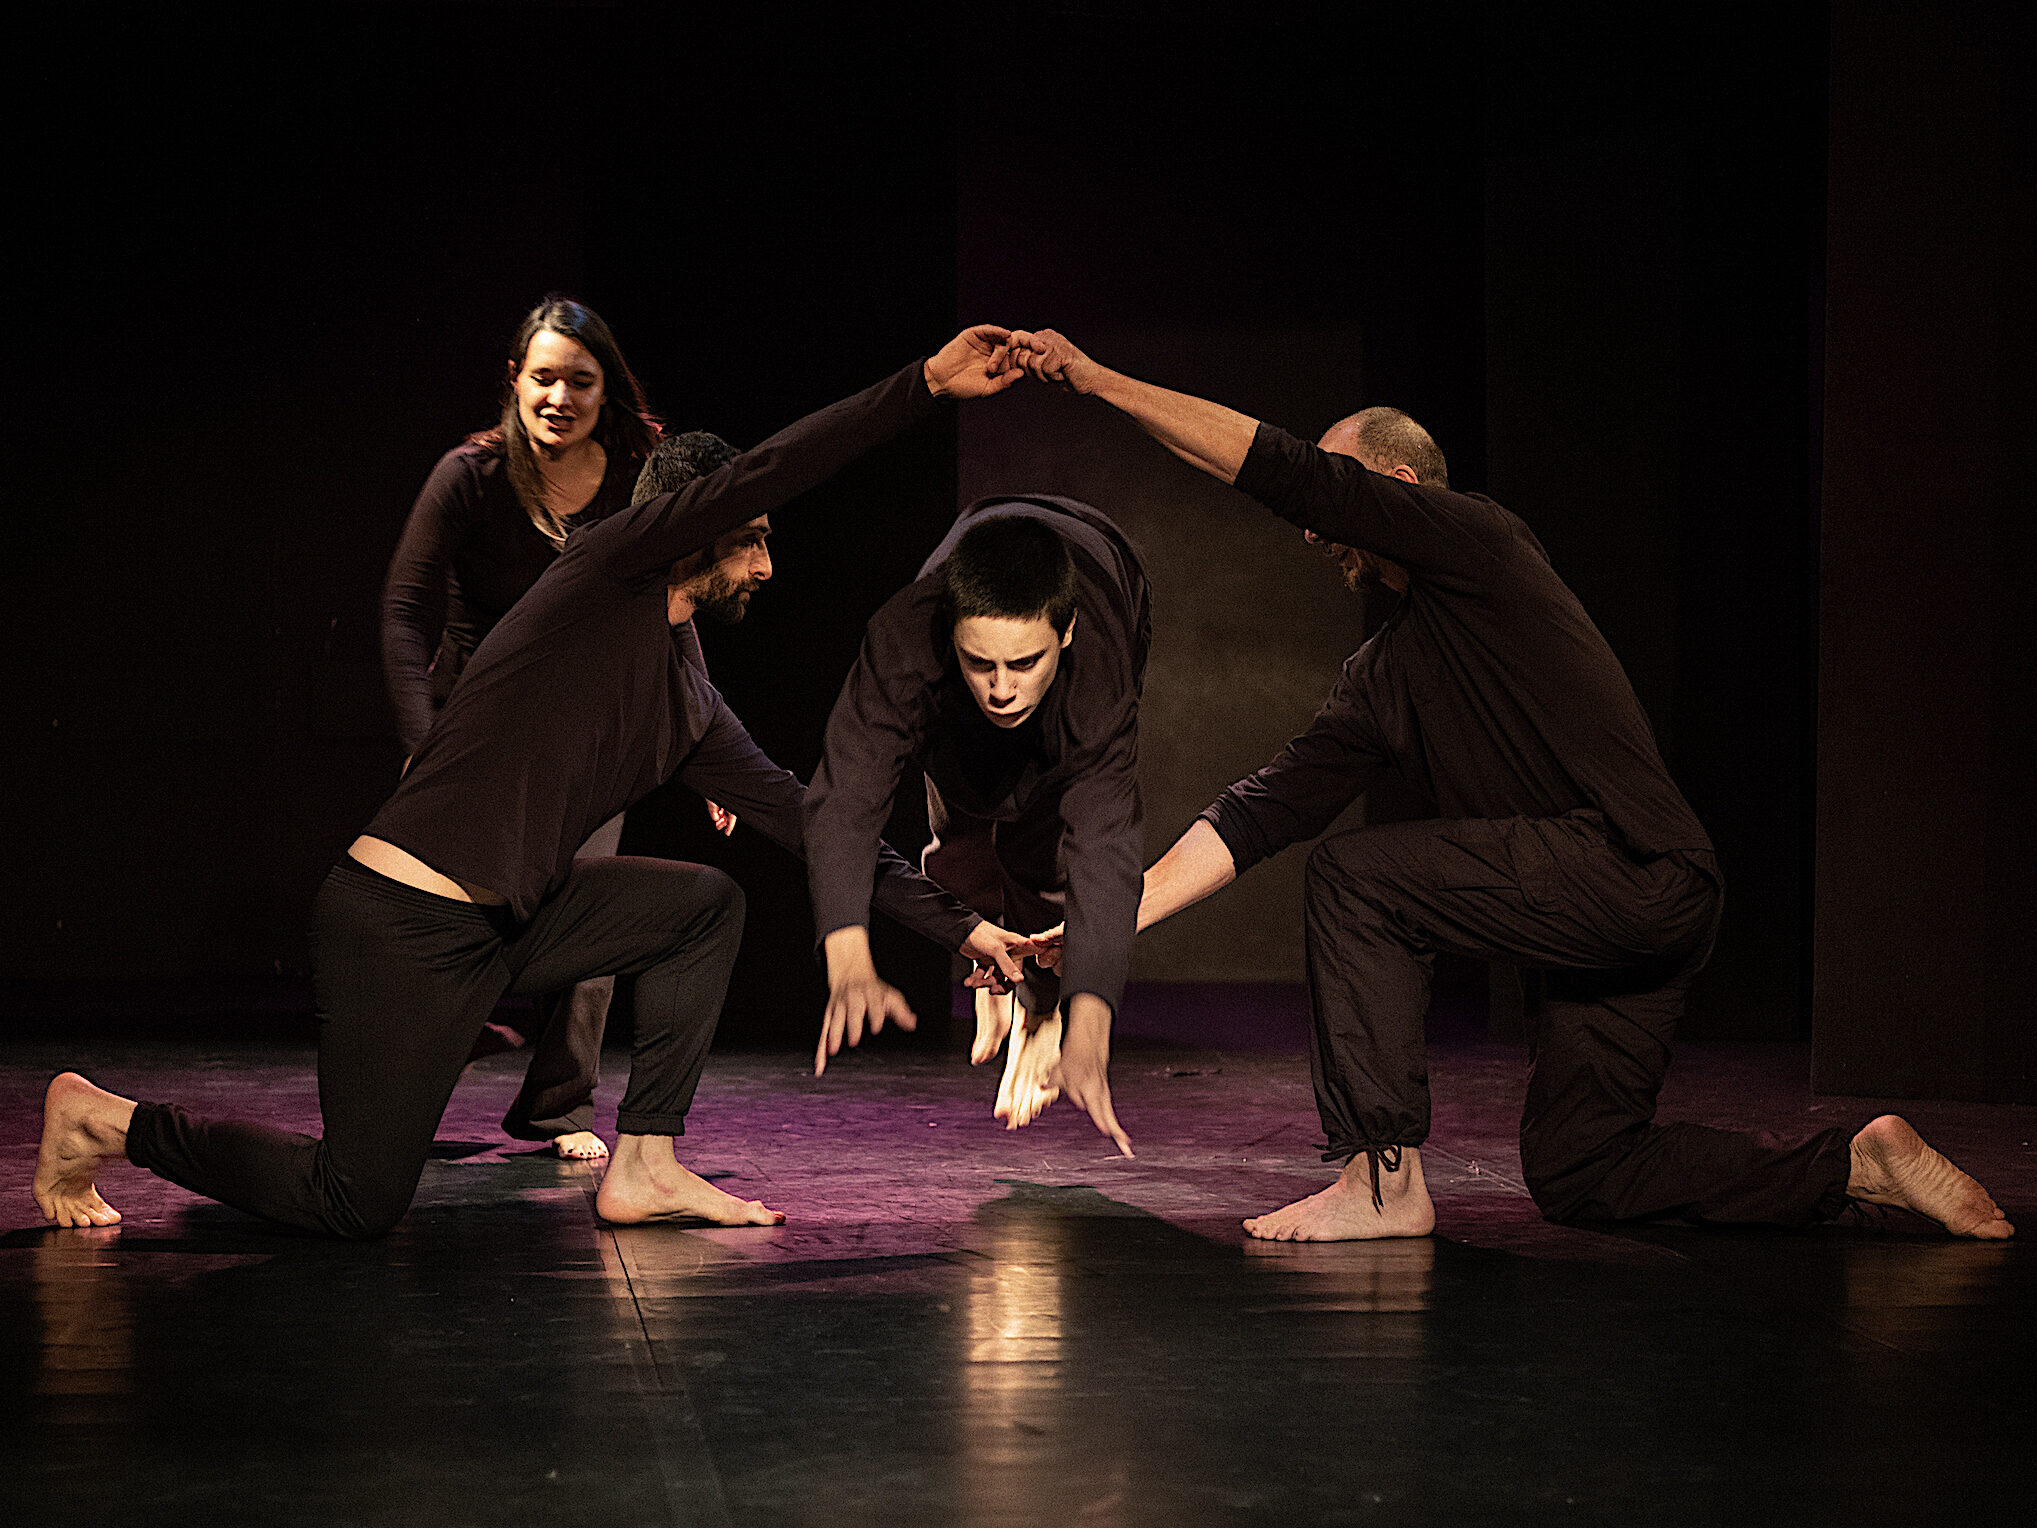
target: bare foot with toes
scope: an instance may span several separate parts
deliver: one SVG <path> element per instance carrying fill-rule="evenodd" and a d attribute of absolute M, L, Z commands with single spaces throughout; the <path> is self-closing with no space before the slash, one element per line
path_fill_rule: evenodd
<path fill-rule="evenodd" d="M 44 1124 L 32 1192 L 45 1219 L 65 1227 L 102 1227 L 117 1224 L 122 1216 L 99 1196 L 94 1180 L 100 1159 L 124 1155 L 127 1129 L 135 1103 L 99 1088 L 77 1074 L 65 1072 L 53 1079 L 46 1091 Z"/>
<path fill-rule="evenodd" d="M 971 1065 L 979 1065 L 993 1058 L 1004 1043 L 1012 1027 L 1016 1000 L 1012 993 L 995 994 L 979 987 L 975 993 L 976 1034 L 971 1049 Z"/>
<path fill-rule="evenodd" d="M 563 1159 L 574 1160 L 599 1160 L 609 1155 L 608 1148 L 599 1136 L 590 1131 L 575 1131 L 562 1134 L 554 1138 L 552 1144 L 557 1155 Z"/>
<path fill-rule="evenodd" d="M 754 1200 L 742 1200 L 729 1195 L 679 1164 L 674 1156 L 671 1136 L 620 1135 L 615 1153 L 594 1201 L 598 1216 L 612 1224 L 635 1224 L 653 1220 L 697 1219 L 730 1226 L 771 1226 L 784 1223 L 786 1216 Z"/>
<path fill-rule="evenodd" d="M 993 1111 L 994 1117 L 1005 1120 L 1008 1131 L 1028 1124 L 1061 1096 L 1058 1088 L 1048 1083 L 1060 1061 L 1063 1022 L 1058 1008 L 1044 1018 L 1029 1013 L 1011 1029 L 1006 1065 Z"/>
<path fill-rule="evenodd" d="M 1257 1239 L 1281 1241 L 1335 1241 L 1427 1236 L 1434 1230 L 1434 1206 L 1426 1187 L 1418 1148 L 1404 1148 L 1398 1170 L 1379 1170 L 1380 1206 L 1374 1206 L 1370 1163 L 1363 1153 L 1353 1158 L 1334 1185 L 1268 1214 L 1244 1220 L 1244 1230 Z"/>
<path fill-rule="evenodd" d="M 1873 1120 L 1856 1135 L 1851 1144 L 1851 1168 L 1847 1191 L 1852 1197 L 1908 1210 L 1939 1222 L 1954 1235 L 1986 1239 L 2007 1239 L 2015 1230 L 1982 1186 L 1922 1140 L 1914 1128 L 1899 1116 L 1886 1115 Z"/>

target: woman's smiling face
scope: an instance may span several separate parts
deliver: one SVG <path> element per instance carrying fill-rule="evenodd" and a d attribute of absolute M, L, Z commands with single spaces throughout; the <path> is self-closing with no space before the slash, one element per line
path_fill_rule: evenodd
<path fill-rule="evenodd" d="M 533 335 L 514 378 L 517 406 L 526 436 L 537 449 L 554 456 L 590 438 L 597 424 L 605 394 L 605 379 L 599 361 L 573 338 L 542 329 Z"/>

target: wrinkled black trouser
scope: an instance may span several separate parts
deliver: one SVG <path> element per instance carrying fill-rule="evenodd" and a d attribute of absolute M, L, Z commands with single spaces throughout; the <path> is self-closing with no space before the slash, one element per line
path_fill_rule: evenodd
<path fill-rule="evenodd" d="M 946 801 L 931 776 L 924 781 L 932 839 L 922 854 L 921 873 L 981 917 L 1014 933 L 1039 933 L 1065 920 L 1065 832 L 1058 796 L 1032 799 L 1018 817 L 1008 820 L 979 817 Z M 1030 1014 L 1049 1015 L 1060 1005 L 1060 973 L 1027 959 L 1015 996 Z"/>
<path fill-rule="evenodd" d="M 577 864 L 567 884 L 518 929 L 503 910 L 459 902 L 404 886 L 348 860 L 331 871 L 314 902 L 311 944 L 319 1038 L 322 1139 L 245 1122 L 200 1120 L 169 1105 L 140 1103 L 128 1130 L 128 1160 L 188 1189 L 270 1220 L 351 1239 L 381 1236 L 396 1224 L 410 1204 L 436 1130 L 478 1030 L 505 992 L 553 992 L 593 975 L 636 975 L 636 1048 L 617 1126 L 625 1134 L 680 1135 L 718 1020 L 742 930 L 744 898 L 732 880 L 710 867 L 652 859 L 613 858 Z"/>
<path fill-rule="evenodd" d="M 1546 970 L 1545 997 L 1528 1016 L 1531 1071 L 1521 1130 L 1523 1178 L 1544 1216 L 1558 1222 L 1660 1218 L 1798 1226 L 1833 1217 L 1844 1208 L 1849 1165 L 1848 1133 L 1834 1129 L 1789 1147 L 1748 1134 L 1691 1124 L 1657 1125 L 1653 1115 L 1688 988 L 1709 957 L 1721 910 L 1721 885 L 1710 854 L 1680 851 L 1640 862 L 1609 840 L 1599 813 L 1581 810 L 1556 819 L 1432 820 L 1361 829 L 1322 841 L 1309 857 L 1306 880 L 1306 944 L 1313 1019 L 1311 1065 L 1330 1161 L 1369 1151 L 1392 1167 L 1399 1149 L 1427 1139 L 1431 1113 L 1422 1033 L 1435 951 L 1442 950 Z"/>

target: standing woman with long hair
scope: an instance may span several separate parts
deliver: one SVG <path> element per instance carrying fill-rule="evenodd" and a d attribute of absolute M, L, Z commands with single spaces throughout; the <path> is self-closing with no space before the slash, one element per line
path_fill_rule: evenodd
<path fill-rule="evenodd" d="M 607 324 L 584 304 L 554 293 L 526 315 L 511 345 L 500 421 L 451 450 L 436 464 L 408 518 L 385 582 L 382 604 L 382 649 L 386 680 L 407 758 L 415 753 L 477 645 L 557 557 L 571 531 L 627 506 L 639 471 L 661 429 Z M 502 1125 L 513 1138 L 552 1141 L 561 1157 L 600 1158 L 607 1148 L 591 1131 L 600 1049 L 614 978 L 603 977 L 536 1000 L 536 1039 L 524 1086 Z M 609 857 L 619 850 L 620 814 L 594 833 L 577 857 Z M 711 805 L 718 826 L 733 827 L 733 819 Z M 702 662 L 689 624 L 690 660 Z"/>

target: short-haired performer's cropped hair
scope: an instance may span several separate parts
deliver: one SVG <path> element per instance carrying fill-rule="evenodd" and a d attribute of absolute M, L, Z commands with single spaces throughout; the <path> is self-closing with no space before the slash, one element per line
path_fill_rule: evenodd
<path fill-rule="evenodd" d="M 734 460 L 740 453 L 721 437 L 707 432 L 696 431 L 661 437 L 640 471 L 632 496 L 632 504 L 641 504 L 659 495 L 672 492 Z"/>
<path fill-rule="evenodd" d="M 1077 574 L 1064 539 L 1036 519 L 1002 515 L 988 517 L 962 536 L 940 571 L 954 622 L 980 617 L 1024 620 L 1044 615 L 1058 634 L 1067 634 L 1076 608 Z"/>

